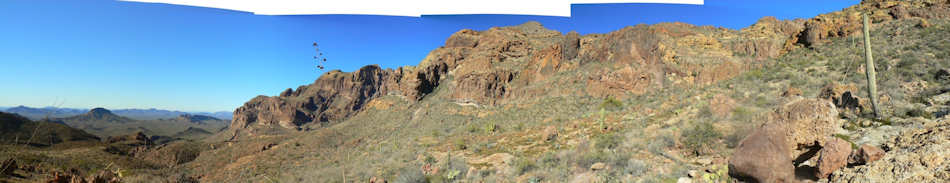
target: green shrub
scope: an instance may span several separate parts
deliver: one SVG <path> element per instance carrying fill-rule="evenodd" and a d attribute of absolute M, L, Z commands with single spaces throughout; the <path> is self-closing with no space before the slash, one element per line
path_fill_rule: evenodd
<path fill-rule="evenodd" d="M 426 183 L 430 182 L 424 174 L 419 170 L 407 167 L 407 168 L 402 169 L 402 170 L 399 175 L 394 182 L 405 183 Z"/>
<path fill-rule="evenodd" d="M 617 147 L 618 147 L 621 142 L 621 137 L 613 133 L 608 133 L 610 134 L 604 134 L 596 135 L 594 138 L 594 144 L 597 149 L 613 149 Z"/>
<path fill-rule="evenodd" d="M 470 133 L 476 133 L 478 131 L 478 127 L 477 126 L 473 124 L 468 124 L 466 130 Z"/>
<path fill-rule="evenodd" d="M 633 177 L 637 177 L 644 174 L 646 172 L 647 172 L 648 167 L 647 166 L 643 161 L 634 159 L 629 161 L 628 161 L 624 167 L 623 172 L 625 174 L 629 174 L 633 176 Z"/>
<path fill-rule="evenodd" d="M 928 119 L 932 119 L 934 118 L 932 113 L 926 111 L 920 108 L 913 108 L 915 109 L 911 109 L 906 112 L 905 115 L 909 117 L 922 117 Z"/>
<path fill-rule="evenodd" d="M 553 167 L 557 167 L 560 163 L 560 158 L 556 156 L 557 155 L 551 152 L 548 152 L 541 156 L 540 160 L 539 160 L 542 167 L 553 168 Z"/>
<path fill-rule="evenodd" d="M 453 142 L 453 146 L 457 149 L 455 150 L 463 150 L 467 149 L 467 144 L 464 139 L 460 138 L 456 138 Z"/>
<path fill-rule="evenodd" d="M 610 155 L 603 151 L 597 150 L 598 151 L 589 152 L 582 154 L 581 155 L 580 159 L 577 160 L 577 166 L 581 168 L 588 168 L 595 163 L 601 163 L 610 160 Z"/>
<path fill-rule="evenodd" d="M 690 128 L 683 132 L 681 136 L 683 145 L 687 148 L 698 154 L 711 150 L 712 145 L 716 140 L 722 136 L 720 132 L 718 132 L 712 124 L 708 122 L 701 122 L 695 124 Z"/>
<path fill-rule="evenodd" d="M 657 155 L 664 155 L 665 153 L 665 149 L 671 147 L 674 143 L 673 139 L 670 136 L 666 135 L 662 135 L 651 141 L 648 145 L 648 151 Z"/>
<path fill-rule="evenodd" d="M 619 109 L 623 107 L 623 103 L 620 101 L 609 96 L 606 98 L 605 98 L 603 102 L 602 101 L 598 108 L 601 109 L 611 110 L 615 110 Z"/>
<path fill-rule="evenodd" d="M 537 166 L 534 161 L 530 160 L 527 158 L 521 157 L 523 158 L 519 158 L 514 161 L 512 161 L 511 165 L 514 169 L 514 175 L 521 175 L 534 169 L 538 167 Z"/>
<path fill-rule="evenodd" d="M 755 127 L 755 125 L 747 124 L 739 124 L 733 127 L 734 129 L 732 133 L 724 137 L 725 142 L 728 148 L 735 148 L 738 146 L 742 139 L 743 139 L 750 134 Z"/>
<path fill-rule="evenodd" d="M 485 129 L 484 129 L 486 133 L 493 134 L 497 132 L 498 128 L 498 127 L 494 122 L 490 122 L 485 125 Z"/>

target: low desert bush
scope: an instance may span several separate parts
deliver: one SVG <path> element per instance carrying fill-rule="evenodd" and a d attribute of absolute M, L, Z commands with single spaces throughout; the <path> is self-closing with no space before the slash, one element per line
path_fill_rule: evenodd
<path fill-rule="evenodd" d="M 685 147 L 697 154 L 703 154 L 711 150 L 712 146 L 722 135 L 711 123 L 707 122 L 694 123 L 693 126 L 685 130 L 681 135 L 681 141 Z"/>

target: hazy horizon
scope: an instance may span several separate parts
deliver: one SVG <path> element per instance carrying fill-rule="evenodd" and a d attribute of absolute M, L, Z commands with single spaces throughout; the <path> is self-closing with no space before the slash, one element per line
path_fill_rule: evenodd
<path fill-rule="evenodd" d="M 24 107 L 40 109 L 49 108 L 66 109 L 87 110 L 91 110 L 95 108 L 104 108 L 111 111 L 122 110 L 161 110 L 173 112 L 198 113 L 208 113 L 229 112 L 233 112 L 233 110 L 225 111 L 224 110 L 220 111 L 190 111 L 174 109 L 150 108 L 119 108 L 97 107 L 68 107 L 46 106 L 37 106 L 19 105 L 14 106 L 0 106 L 0 110 L 2 110 L 19 107 L 23 106 Z"/>

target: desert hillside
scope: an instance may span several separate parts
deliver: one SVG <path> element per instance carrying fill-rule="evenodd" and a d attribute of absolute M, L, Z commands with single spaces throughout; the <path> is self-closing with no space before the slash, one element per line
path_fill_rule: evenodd
<path fill-rule="evenodd" d="M 62 155 L 47 147 L 5 148 L 0 154 L 18 163 L 43 165 L 29 169 L 19 168 L 0 181 L 24 181 L 85 177 L 137 182 L 503 182 L 938 182 L 950 180 L 950 65 L 950 0 L 897 1 L 869 0 L 848 8 L 808 19 L 786 20 L 764 17 L 751 26 L 739 30 L 675 23 L 631 26 L 608 33 L 583 35 L 550 30 L 536 22 L 484 30 L 460 30 L 447 38 L 444 45 L 431 51 L 418 65 L 392 68 L 369 65 L 352 72 L 329 71 L 307 85 L 287 89 L 274 96 L 256 96 L 235 110 L 229 127 L 220 131 L 197 127 L 170 131 L 191 139 L 167 141 L 146 134 L 114 135 L 91 147 L 74 147 Z M 869 15 L 869 35 L 876 69 L 879 116 L 875 116 L 868 98 L 862 13 Z M 95 160 L 63 166 L 27 154 L 66 159 L 91 155 Z M 183 116 L 175 121 L 201 121 L 206 117 Z M 103 113 L 92 110 L 86 116 Z"/>

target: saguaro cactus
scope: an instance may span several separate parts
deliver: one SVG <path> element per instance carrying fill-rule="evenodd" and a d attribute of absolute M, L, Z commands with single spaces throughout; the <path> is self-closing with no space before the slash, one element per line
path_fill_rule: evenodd
<path fill-rule="evenodd" d="M 872 54 L 870 39 L 870 24 L 869 19 L 866 13 L 863 16 L 863 23 L 864 43 L 865 47 L 866 67 L 866 71 L 868 83 L 868 87 L 867 87 L 871 104 L 873 109 L 874 115 L 876 117 L 880 117 L 880 113 L 878 105 L 877 106 L 878 100 L 876 81 L 876 74 Z"/>

